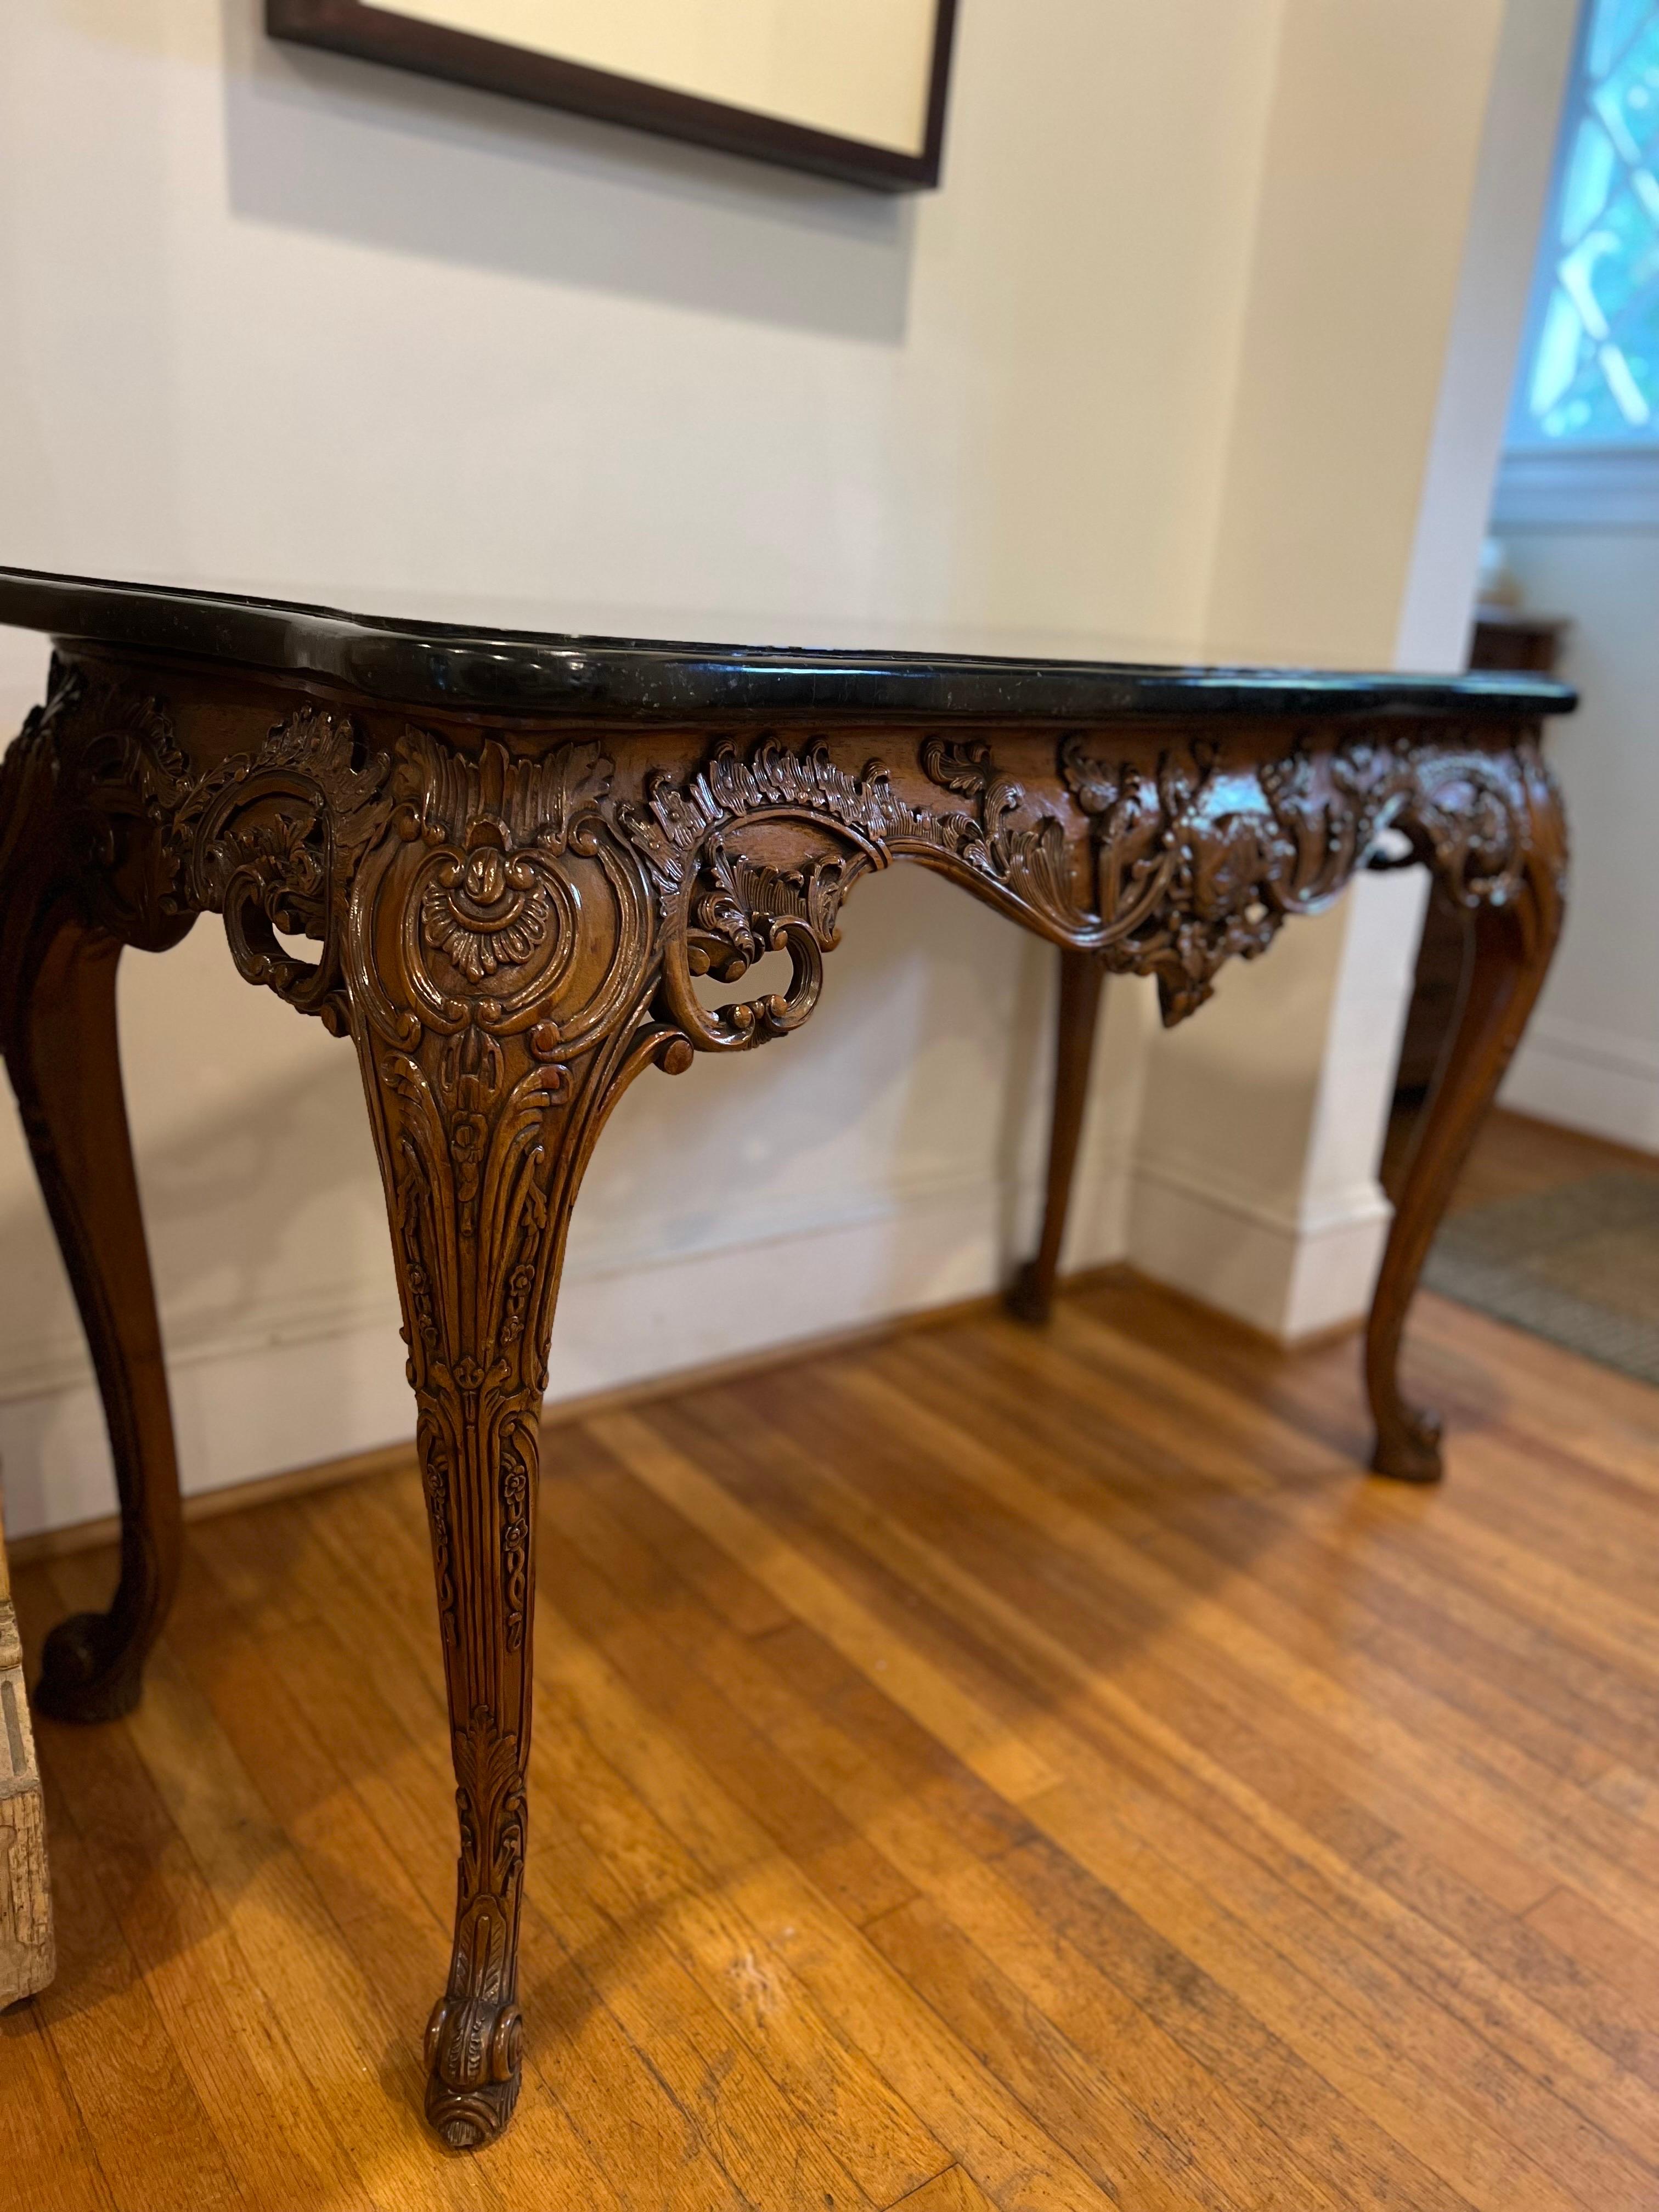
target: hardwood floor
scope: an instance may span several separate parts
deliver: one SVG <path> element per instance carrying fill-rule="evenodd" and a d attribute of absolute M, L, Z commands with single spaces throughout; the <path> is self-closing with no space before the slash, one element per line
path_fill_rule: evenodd
<path fill-rule="evenodd" d="M 40 1726 L 63 1965 L 51 1992 L 0 2020 L 0 2206 L 175 2212 L 222 2206 L 676 2212 L 1078 2212 L 1094 2208 L 1653 2212 L 1659 2170 L 1659 1393 L 1437 1300 L 1419 1308 L 1410 1371 L 1449 1420 L 1450 1479 L 1431 1493 L 1367 1480 L 1356 1469 L 1366 1436 L 1352 1342 L 1291 1356 L 1120 1273 L 1066 1296 L 1046 1335 L 985 1313 L 561 1427 L 544 1492 L 525 1981 L 526 2089 L 508 2139 L 477 2161 L 445 2157 L 421 2129 L 419 2032 L 446 1966 L 454 1821 L 425 1533 L 415 1477 L 401 1472 L 195 1524 L 180 1602 L 134 1717 L 100 1729 Z M 108 1581 L 107 1553 L 40 1561 L 17 1576 L 27 1640 Z"/>
<path fill-rule="evenodd" d="M 1497 1109 L 1489 1117 L 1474 1152 L 1459 1182 L 1449 1210 L 1457 1211 L 1513 1197 L 1533 1195 L 1571 1182 L 1607 1172 L 1659 1176 L 1659 1156 L 1512 1112 Z"/>

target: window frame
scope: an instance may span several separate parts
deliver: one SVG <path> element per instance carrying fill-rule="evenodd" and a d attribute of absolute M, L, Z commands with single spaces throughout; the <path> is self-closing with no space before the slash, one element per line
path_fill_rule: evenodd
<path fill-rule="evenodd" d="M 1555 233 L 1561 198 L 1583 106 L 1583 86 L 1596 0 L 1581 0 L 1557 126 L 1556 140 L 1515 376 L 1511 386 L 1504 442 L 1504 459 L 1536 465 L 1542 456 L 1565 460 L 1568 456 L 1585 465 L 1577 472 L 1586 484 L 1606 475 L 1608 465 L 1627 457 L 1659 453 L 1659 405 L 1655 405 L 1651 428 L 1618 439 L 1550 439 L 1537 430 L 1525 398 L 1534 372 L 1536 351 L 1556 280 Z"/>

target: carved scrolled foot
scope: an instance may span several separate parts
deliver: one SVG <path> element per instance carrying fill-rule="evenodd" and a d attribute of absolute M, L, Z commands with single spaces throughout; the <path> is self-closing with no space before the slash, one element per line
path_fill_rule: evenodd
<path fill-rule="evenodd" d="M 425 2035 L 428 2076 L 424 2110 L 428 2123 L 444 2142 L 455 2151 L 474 2151 L 486 2147 L 503 2132 L 514 2109 L 520 2085 L 522 2024 L 519 2007 L 513 2002 L 493 2004 L 481 1998 L 454 1999 L 446 1995 L 433 2009 Z"/>
<path fill-rule="evenodd" d="M 1042 1326 L 1050 1319 L 1052 1309 L 1050 1286 L 1046 1281 L 1036 1260 L 1021 1265 L 1005 1294 L 1006 1307 L 1012 1317 L 1030 1326 Z"/>
<path fill-rule="evenodd" d="M 1376 1286 L 1366 1338 L 1364 1376 L 1377 1433 L 1371 1468 L 1395 1480 L 1430 1484 L 1442 1476 L 1439 1421 L 1405 1404 L 1399 1382 L 1406 1319 L 1431 1247 L 1470 1150 L 1542 986 L 1563 924 L 1566 836 L 1559 797 L 1534 746 L 1525 744 L 1480 766 L 1444 761 L 1415 800 L 1415 831 L 1436 867 L 1442 896 L 1469 916 L 1469 947 L 1460 1006 L 1395 1203 L 1395 1216 Z M 1467 825 L 1479 817 L 1491 824 L 1473 839 Z"/>
<path fill-rule="evenodd" d="M 135 1710 L 142 1692 L 143 1650 L 111 1614 L 88 1612 L 68 1617 L 49 1633 L 43 1650 L 41 1674 L 33 1698 L 36 1711 L 58 1721 L 91 1724 L 117 1719 Z"/>
<path fill-rule="evenodd" d="M 1441 1447 L 1442 1425 L 1438 1417 L 1429 1411 L 1415 1412 L 1401 1407 L 1395 1418 L 1380 1426 L 1370 1462 L 1370 1471 L 1390 1479 L 1416 1484 L 1431 1484 L 1441 1480 L 1443 1471 Z"/>

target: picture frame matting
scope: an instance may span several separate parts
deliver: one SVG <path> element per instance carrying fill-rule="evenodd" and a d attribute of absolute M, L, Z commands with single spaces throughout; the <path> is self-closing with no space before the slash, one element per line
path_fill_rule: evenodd
<path fill-rule="evenodd" d="M 266 28 L 271 35 L 887 191 L 929 189 L 938 185 L 957 0 L 733 0 L 732 15 L 697 49 L 696 25 L 720 22 L 718 13 L 689 11 L 672 0 L 607 0 L 601 13 L 592 0 L 546 0 L 546 17 L 574 25 L 569 52 L 553 51 L 558 34 L 526 44 L 522 30 L 537 17 L 536 0 L 417 0 L 370 6 L 363 0 L 266 0 Z M 595 65 L 611 52 L 644 59 L 643 70 Z M 660 67 L 653 66 L 653 27 L 661 24 Z M 757 33 L 751 52 L 742 42 L 745 23 Z M 710 96 L 726 85 L 746 98 Z"/>

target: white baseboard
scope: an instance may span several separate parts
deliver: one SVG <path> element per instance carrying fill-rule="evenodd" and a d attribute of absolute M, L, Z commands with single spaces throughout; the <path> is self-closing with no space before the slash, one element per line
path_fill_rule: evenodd
<path fill-rule="evenodd" d="M 1035 1185 L 980 1182 L 919 1188 L 835 1219 L 691 1253 L 571 1269 L 562 1291 L 547 1395 L 552 1403 L 982 1295 L 999 1287 L 1029 1247 L 1038 1201 Z M 412 1433 L 412 1412 L 394 1315 L 368 1312 L 325 1319 L 326 1333 L 288 1341 L 242 1327 L 234 1340 L 191 1346 L 189 1357 L 169 1361 L 183 1489 L 191 1495 L 397 1443 Z M 0 1462 L 4 1469 L 9 1534 L 17 1538 L 98 1517 L 114 1510 L 115 1494 L 99 1402 L 83 1361 L 75 1379 L 0 1402 Z M 1071 1264 L 1094 1265 L 1122 1256 L 1128 1207 L 1127 1165 L 1104 1164 L 1078 1198 L 1089 1234 Z"/>
<path fill-rule="evenodd" d="M 1659 1049 L 1641 1040 L 1546 1013 L 1534 1019 L 1502 1087 L 1499 1102 L 1512 1109 L 1642 1150 L 1659 1151 Z"/>
<path fill-rule="evenodd" d="M 1327 1201 L 1316 1213 L 1283 1212 L 1165 1166 L 1142 1166 L 1134 1176 L 1130 1204 L 1127 1256 L 1140 1271 L 1290 1345 L 1358 1320 L 1367 1311 L 1391 1218 L 1390 1208 L 1373 1182 Z"/>

